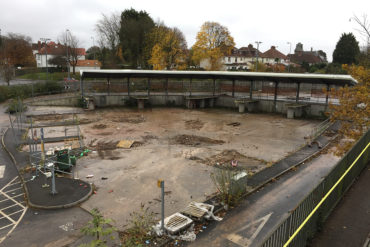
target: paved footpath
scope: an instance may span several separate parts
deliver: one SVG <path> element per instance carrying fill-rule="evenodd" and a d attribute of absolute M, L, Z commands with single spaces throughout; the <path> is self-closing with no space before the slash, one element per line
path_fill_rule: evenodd
<path fill-rule="evenodd" d="M 324 154 L 302 165 L 295 171 L 290 172 L 282 177 L 277 181 L 266 186 L 260 191 L 249 196 L 241 205 L 234 209 L 220 222 L 212 225 L 197 236 L 197 241 L 187 244 L 190 246 L 220 246 L 224 247 L 231 246 L 259 246 L 263 241 L 273 230 L 278 225 L 289 215 L 289 211 L 293 210 L 306 195 L 322 181 L 339 159 L 331 154 Z"/>
<path fill-rule="evenodd" d="M 323 230 L 316 235 L 311 245 L 313 247 L 323 247 L 327 246 L 346 247 L 350 246 L 355 247 L 370 247 L 370 235 L 370 162 L 343 198 L 329 217 L 323 226 Z M 368 245 L 364 245 L 366 241 Z"/>

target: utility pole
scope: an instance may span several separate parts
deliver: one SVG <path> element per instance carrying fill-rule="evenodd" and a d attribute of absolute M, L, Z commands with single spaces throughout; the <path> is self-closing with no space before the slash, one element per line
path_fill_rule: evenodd
<path fill-rule="evenodd" d="M 67 43 L 69 43 L 68 36 L 69 29 L 66 29 L 66 37 L 67 53 L 67 67 L 68 75 L 67 77 L 69 81 L 70 77 L 70 69 L 69 56 L 68 52 L 69 48 L 69 44 Z"/>
<path fill-rule="evenodd" d="M 290 64 L 291 60 L 290 56 L 288 56 L 289 58 L 288 71 L 289 73 L 290 71 Z M 290 49 L 289 50 L 289 54 L 287 55 L 291 55 L 291 42 L 287 42 L 287 44 L 289 44 Z"/>
<path fill-rule="evenodd" d="M 94 69 L 96 69 L 96 64 L 95 59 L 96 61 L 95 53 L 95 49 L 94 38 L 92 35 L 91 38 L 93 41 L 93 45 L 92 49 L 93 47 L 94 61 Z"/>
<path fill-rule="evenodd" d="M 259 45 L 263 42 L 259 41 L 254 42 L 257 44 L 256 57 L 256 72 L 258 72 L 258 55 Z"/>
<path fill-rule="evenodd" d="M 45 46 L 46 60 L 46 67 L 47 81 L 48 79 L 48 67 L 47 52 L 47 41 L 51 40 L 48 38 L 40 38 L 40 40 L 45 42 Z"/>

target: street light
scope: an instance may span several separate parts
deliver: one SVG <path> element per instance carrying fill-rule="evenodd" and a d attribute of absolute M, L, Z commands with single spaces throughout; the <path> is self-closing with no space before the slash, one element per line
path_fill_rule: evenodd
<path fill-rule="evenodd" d="M 95 49 L 94 38 L 92 35 L 91 38 L 93 41 L 93 47 L 92 47 L 94 55 L 94 69 L 96 69 L 96 63 L 95 58 L 96 60 L 95 55 Z"/>
<path fill-rule="evenodd" d="M 69 29 L 66 29 L 66 38 L 67 54 L 67 60 L 66 58 L 67 62 L 66 60 L 67 64 L 67 68 L 68 74 L 67 78 L 69 81 L 70 77 L 70 66 L 69 59 L 68 48 L 69 50 L 68 45 L 68 40 L 69 42 L 68 37 L 68 35 Z"/>
<path fill-rule="evenodd" d="M 256 57 L 256 73 L 258 70 L 258 53 L 259 45 L 263 42 L 259 41 L 254 42 L 257 44 Z"/>
<path fill-rule="evenodd" d="M 51 41 L 50 40 L 49 38 L 40 38 L 40 40 L 45 42 L 45 46 L 46 58 L 46 68 L 47 80 L 48 78 L 48 67 L 47 52 L 47 41 Z"/>
<path fill-rule="evenodd" d="M 291 59 L 291 42 L 287 42 L 287 44 L 289 44 L 290 49 L 289 50 L 289 54 L 290 56 L 288 56 L 289 58 L 288 71 L 289 73 L 290 71 L 290 65 Z"/>

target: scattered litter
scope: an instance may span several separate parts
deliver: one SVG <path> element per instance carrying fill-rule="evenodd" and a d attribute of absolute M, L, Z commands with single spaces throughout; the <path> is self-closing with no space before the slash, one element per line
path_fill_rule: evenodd
<path fill-rule="evenodd" d="M 81 183 L 78 185 L 82 186 L 84 184 Z"/>
<path fill-rule="evenodd" d="M 209 204 L 204 203 L 192 202 L 181 212 L 183 213 L 190 216 L 200 219 L 203 217 L 208 220 L 212 219 L 217 221 L 221 221 L 223 219 L 219 217 L 218 217 L 213 214 L 214 206 Z"/>
<path fill-rule="evenodd" d="M 232 167 L 237 167 L 238 163 L 238 161 L 236 160 L 232 160 L 231 163 Z"/>
<path fill-rule="evenodd" d="M 127 148 L 125 149 L 131 148 L 132 144 L 133 146 L 134 141 L 126 140 L 122 140 L 118 142 L 116 146 L 118 148 Z"/>
<path fill-rule="evenodd" d="M 179 213 L 175 213 L 175 214 L 169 216 L 164 219 L 164 226 L 167 231 L 171 234 L 175 234 L 180 231 L 186 228 L 191 224 L 193 223 L 193 220 L 184 215 Z"/>
<path fill-rule="evenodd" d="M 237 127 L 235 126 L 239 126 L 242 124 L 239 122 L 232 122 L 227 124 L 228 126 L 232 126 Z"/>
<path fill-rule="evenodd" d="M 97 194 L 97 192 L 95 191 L 92 193 Z"/>
<path fill-rule="evenodd" d="M 38 212 L 34 212 L 34 215 L 38 215 Z"/>
<path fill-rule="evenodd" d="M 114 190 L 109 190 L 108 193 L 112 193 L 113 191 Z"/>
<path fill-rule="evenodd" d="M 150 244 L 150 240 L 146 240 L 145 242 L 146 244 Z"/>
<path fill-rule="evenodd" d="M 48 188 L 50 186 L 48 184 L 44 184 L 43 183 L 42 188 Z"/>
<path fill-rule="evenodd" d="M 92 174 L 88 175 L 87 174 L 86 178 L 91 178 L 95 176 Z"/>
<path fill-rule="evenodd" d="M 101 180 L 107 180 L 109 178 L 105 177 L 101 177 Z"/>
<path fill-rule="evenodd" d="M 29 180 L 32 181 L 37 177 L 35 176 L 31 176 L 33 177 Z"/>
<path fill-rule="evenodd" d="M 204 229 L 208 228 L 206 226 L 202 226 L 203 230 Z"/>

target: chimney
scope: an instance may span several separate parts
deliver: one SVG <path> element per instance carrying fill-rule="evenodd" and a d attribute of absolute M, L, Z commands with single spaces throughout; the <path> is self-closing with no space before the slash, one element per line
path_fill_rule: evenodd
<path fill-rule="evenodd" d="M 41 41 L 38 41 L 38 50 L 42 49 L 41 48 Z"/>
<path fill-rule="evenodd" d="M 275 46 L 271 46 L 271 49 L 275 49 L 276 47 Z"/>
<path fill-rule="evenodd" d="M 311 53 L 313 51 L 313 47 L 311 47 Z"/>

